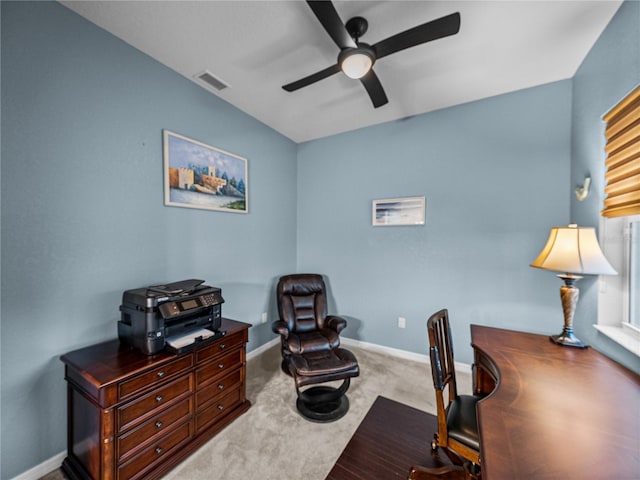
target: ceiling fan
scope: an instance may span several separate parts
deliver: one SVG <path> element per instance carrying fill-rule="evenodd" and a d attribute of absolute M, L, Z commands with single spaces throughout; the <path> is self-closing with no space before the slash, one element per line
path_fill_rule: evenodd
<path fill-rule="evenodd" d="M 331 1 L 321 1 L 307 0 L 308 4 L 324 28 L 340 49 L 336 64 L 296 81 L 283 86 L 284 91 L 292 92 L 342 71 L 351 78 L 360 80 L 367 92 L 375 109 L 389 102 L 380 81 L 372 68 L 373 64 L 379 59 L 402 50 L 434 40 L 458 33 L 460 26 L 460 14 L 457 12 L 423 24 L 394 35 L 373 45 L 359 42 L 359 38 L 365 34 L 368 28 L 368 21 L 362 17 L 355 17 L 343 23 Z"/>

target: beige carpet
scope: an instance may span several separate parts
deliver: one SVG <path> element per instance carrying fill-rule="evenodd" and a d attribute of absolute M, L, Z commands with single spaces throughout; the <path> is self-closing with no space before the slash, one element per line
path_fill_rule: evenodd
<path fill-rule="evenodd" d="M 348 394 L 350 409 L 346 416 L 335 422 L 324 424 L 310 422 L 300 417 L 295 407 L 296 394 L 293 380 L 280 370 L 279 345 L 248 361 L 247 369 L 247 397 L 252 403 L 250 410 L 221 432 L 163 478 L 170 480 L 212 480 L 241 479 L 248 480 L 291 479 L 324 480 L 377 396 L 381 395 L 431 413 L 435 413 L 435 402 L 429 365 L 354 347 L 348 347 L 357 357 L 361 371 L 360 376 L 353 379 Z M 458 372 L 459 393 L 469 393 L 471 384 L 470 372 Z M 65 478 L 57 471 L 45 476 L 45 480 L 54 480 Z M 425 448 L 429 448 L 433 432 L 425 432 Z"/>

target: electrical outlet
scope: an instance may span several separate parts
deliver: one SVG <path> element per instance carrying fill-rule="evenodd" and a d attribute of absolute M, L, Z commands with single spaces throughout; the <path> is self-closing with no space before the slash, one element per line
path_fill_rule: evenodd
<path fill-rule="evenodd" d="M 406 326 L 406 318 L 402 317 L 398 317 L 398 328 L 405 328 Z"/>
<path fill-rule="evenodd" d="M 267 313 L 265 312 L 264 311 L 261 315 L 261 323 L 267 323 Z"/>

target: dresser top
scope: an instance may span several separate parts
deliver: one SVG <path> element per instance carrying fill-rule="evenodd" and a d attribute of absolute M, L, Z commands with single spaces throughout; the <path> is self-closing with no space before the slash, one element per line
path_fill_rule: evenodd
<path fill-rule="evenodd" d="M 61 356 L 61 360 L 69 368 L 76 370 L 86 379 L 91 378 L 94 385 L 103 385 L 111 383 L 138 371 L 144 371 L 164 364 L 190 353 L 178 354 L 162 351 L 154 355 L 146 355 L 135 348 L 116 339 L 93 345 L 69 352 Z M 229 319 L 223 318 L 220 330 L 226 331 L 226 336 L 217 341 L 223 341 L 228 337 L 242 331 L 246 332 L 251 325 L 249 324 Z"/>

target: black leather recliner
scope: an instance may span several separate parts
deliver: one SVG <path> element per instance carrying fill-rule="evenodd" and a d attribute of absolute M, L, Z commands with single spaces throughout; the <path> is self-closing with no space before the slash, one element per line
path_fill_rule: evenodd
<path fill-rule="evenodd" d="M 356 358 L 350 351 L 340 347 L 339 333 L 347 326 L 346 320 L 338 316 L 327 315 L 327 301 L 325 284 L 320 274 L 293 274 L 281 277 L 277 287 L 277 297 L 280 319 L 272 324 L 272 330 L 281 337 L 282 370 L 293 377 L 298 395 L 297 407 L 301 414 L 309 419 L 322 422 L 333 421 L 345 415 L 350 405 L 345 394 L 350 385 L 350 378 L 360 375 Z M 315 386 L 302 391 L 303 387 L 337 380 L 343 380 L 342 385 L 338 388 L 326 386 Z"/>

